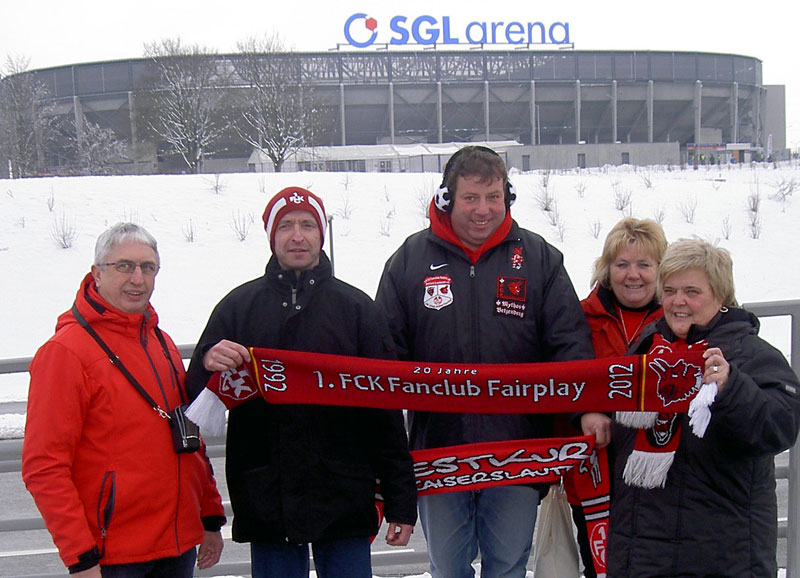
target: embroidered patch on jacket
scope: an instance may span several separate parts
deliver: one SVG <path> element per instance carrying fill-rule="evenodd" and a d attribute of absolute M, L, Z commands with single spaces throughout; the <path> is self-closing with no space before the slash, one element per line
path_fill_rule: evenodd
<path fill-rule="evenodd" d="M 497 277 L 496 308 L 495 313 L 522 318 L 524 318 L 525 314 L 527 293 L 527 279 L 514 277 Z"/>
<path fill-rule="evenodd" d="M 517 270 L 521 269 L 524 262 L 523 249 L 522 247 L 516 247 L 512 249 L 511 264 L 512 268 L 517 269 Z"/>
<path fill-rule="evenodd" d="M 434 276 L 426 277 L 424 281 L 424 295 L 423 302 L 425 307 L 436 310 L 439 310 L 452 304 L 453 300 L 453 296 L 451 287 L 452 279 L 447 275 Z"/>

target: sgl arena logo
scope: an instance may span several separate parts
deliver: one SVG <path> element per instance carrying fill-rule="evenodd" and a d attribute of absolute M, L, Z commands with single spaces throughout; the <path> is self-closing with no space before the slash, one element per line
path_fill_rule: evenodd
<path fill-rule="evenodd" d="M 450 16 L 444 16 L 438 19 L 428 15 L 422 15 L 410 20 L 407 16 L 399 15 L 393 16 L 387 24 L 379 24 L 378 20 L 363 13 L 355 13 L 346 20 L 344 27 L 344 34 L 348 44 L 358 48 L 367 48 L 377 43 L 396 46 L 411 45 L 432 45 L 441 44 L 448 45 L 469 44 L 473 45 L 498 44 L 520 45 L 525 44 L 553 44 L 558 45 L 571 44 L 569 33 L 569 22 L 555 22 L 548 25 L 541 22 L 508 22 L 496 21 L 490 22 L 472 21 L 462 28 L 451 25 Z"/>

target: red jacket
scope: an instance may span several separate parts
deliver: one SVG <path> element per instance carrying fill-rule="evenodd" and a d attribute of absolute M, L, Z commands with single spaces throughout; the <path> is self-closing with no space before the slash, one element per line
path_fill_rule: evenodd
<path fill-rule="evenodd" d="M 615 300 L 612 292 L 598 284 L 587 297 L 580 302 L 591 329 L 592 339 L 596 358 L 612 357 L 626 355 L 629 347 L 625 340 L 621 322 L 615 311 Z M 634 344 L 644 328 L 651 323 L 663 316 L 663 308 L 654 300 L 650 305 L 647 315 L 637 329 L 628 336 Z"/>
<path fill-rule="evenodd" d="M 174 452 L 168 423 L 154 411 L 68 311 L 59 317 L 55 334 L 38 350 L 30 367 L 31 380 L 22 461 L 22 477 L 36 503 L 66 566 L 90 567 L 96 560 L 95 547 L 104 553 L 101 564 L 132 563 L 179 555 L 203 541 L 203 516 L 209 530 L 216 530 L 224 521 L 221 500 L 204 451 L 179 455 Z M 166 336 L 171 363 L 154 332 L 159 317 L 150 305 L 143 314 L 126 314 L 107 305 L 97 293 L 91 274 L 86 276 L 75 300 L 78 310 L 154 399 L 165 410 L 181 404 L 180 388 L 184 388 L 184 368 L 175 344 Z"/>

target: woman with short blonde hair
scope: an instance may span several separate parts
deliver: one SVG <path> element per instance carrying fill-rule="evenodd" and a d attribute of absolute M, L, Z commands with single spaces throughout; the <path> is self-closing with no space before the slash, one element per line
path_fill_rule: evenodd
<path fill-rule="evenodd" d="M 732 257 L 726 249 L 714 246 L 709 243 L 693 239 L 681 239 L 671 244 L 667 254 L 660 265 L 657 283 L 657 292 L 660 299 L 663 292 L 665 279 L 676 273 L 690 269 L 704 270 L 712 290 L 723 306 L 732 307 L 738 306 L 735 294 Z"/>
<path fill-rule="evenodd" d="M 753 314 L 737 306 L 734 292 L 732 259 L 728 251 L 698 239 L 682 239 L 669 246 L 659 267 L 658 290 L 665 316 L 645 330 L 632 353 L 647 353 L 650 360 L 662 353 L 702 349 L 702 366 L 684 363 L 683 371 L 692 371 L 709 411 L 701 427 L 686 414 L 657 413 L 648 428 L 627 420 L 625 413 L 617 415 L 613 430 L 616 454 L 607 557 L 608 575 L 617 578 L 648 576 L 715 576 L 759 578 L 776 575 L 777 511 L 773 456 L 793 446 L 800 430 L 800 381 L 780 352 L 758 336 L 759 321 Z"/>

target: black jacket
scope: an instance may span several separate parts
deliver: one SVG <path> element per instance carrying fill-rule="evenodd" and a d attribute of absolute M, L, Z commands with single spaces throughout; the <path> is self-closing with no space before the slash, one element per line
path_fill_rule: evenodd
<path fill-rule="evenodd" d="M 743 309 L 732 308 L 726 313 L 718 314 L 707 327 L 692 326 L 687 340 L 690 344 L 707 338 L 710 347 L 719 347 L 731 367 L 728 381 L 711 406 L 712 417 L 705 436 L 701 439 L 691 432 L 687 416 L 683 416 L 680 442 L 664 488 L 650 490 L 628 486 L 621 480 L 625 463 L 633 448 L 636 432 L 615 423 L 613 436 L 617 449 L 615 490 L 612 498 L 607 560 L 609 577 L 767 577 L 776 575 L 777 515 L 774 470 L 774 455 L 791 447 L 797 438 L 800 421 L 800 386 L 798 379 L 780 352 L 757 336 L 759 324 L 756 317 Z M 662 319 L 647 329 L 634 352 L 648 352 L 656 331 L 671 342 L 675 337 Z"/>
<path fill-rule="evenodd" d="M 482 255 L 473 266 L 462 249 L 438 237 L 429 228 L 410 236 L 387 262 L 379 285 L 376 300 L 385 312 L 401 357 L 408 360 L 445 362 L 510 363 L 561 361 L 593 358 L 589 328 L 571 282 L 564 268 L 562 255 L 539 236 L 514 224 L 505 239 Z M 552 417 L 545 415 L 504 415 L 418 412 L 411 412 L 411 448 L 419 449 L 477 442 L 547 437 L 552 435 Z M 451 297 L 450 304 L 442 306 Z"/>
<path fill-rule="evenodd" d="M 414 524 L 416 520 L 416 493 L 413 472 L 402 415 L 399 411 L 305 405 L 270 405 L 258 398 L 230 410 L 227 435 L 226 476 L 234 514 L 233 539 L 240 542 L 267 539 L 304 543 L 325 539 L 375 535 L 377 528 L 374 501 L 376 478 L 381 480 L 386 518 L 393 522 Z M 293 287 L 294 273 L 283 272 L 274 256 L 267 265 L 266 274 L 233 290 L 215 308 L 193 354 L 186 381 L 193 393 L 199 393 L 210 375 L 202 366 L 203 353 L 223 338 L 243 345 L 374 358 L 394 358 L 391 340 L 382 314 L 365 293 L 331 276 L 330 260 L 322 253 L 320 266 L 303 273 Z"/>

